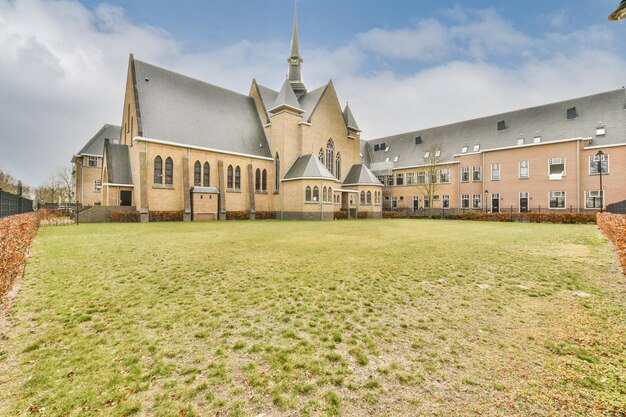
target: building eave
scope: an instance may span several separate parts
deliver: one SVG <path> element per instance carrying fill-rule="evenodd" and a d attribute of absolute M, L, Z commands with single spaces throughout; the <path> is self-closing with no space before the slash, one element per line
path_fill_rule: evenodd
<path fill-rule="evenodd" d="M 239 156 L 246 157 L 263 160 L 271 161 L 275 160 L 273 158 L 254 155 L 244 153 L 240 153 L 216 149 L 181 143 L 167 141 L 139 136 L 135 136 L 132 141 L 139 141 L 162 144 L 167 145 L 184 148 L 200 150 L 218 153 L 223 154 Z"/>

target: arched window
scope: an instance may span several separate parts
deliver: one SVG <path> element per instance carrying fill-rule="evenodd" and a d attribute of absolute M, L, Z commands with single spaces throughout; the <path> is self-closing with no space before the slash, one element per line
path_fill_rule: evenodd
<path fill-rule="evenodd" d="M 305 190 L 305 201 L 309 202 L 312 201 L 311 188 L 310 186 L 307 186 Z"/>
<path fill-rule="evenodd" d="M 337 152 L 336 161 L 336 172 L 335 170 L 336 175 L 335 175 L 340 181 L 341 179 L 341 156 L 339 152 Z"/>
<path fill-rule="evenodd" d="M 320 148 L 319 154 L 318 157 L 321 163 L 324 164 L 324 152 L 323 148 Z"/>
<path fill-rule="evenodd" d="M 261 172 L 259 168 L 257 168 L 255 174 L 255 189 L 256 191 L 260 191 L 261 189 Z"/>
<path fill-rule="evenodd" d="M 313 189 L 313 201 L 317 202 L 318 200 L 319 202 L 319 189 L 316 185 Z"/>
<path fill-rule="evenodd" d="M 365 204 L 365 192 L 363 191 L 361 191 L 360 196 L 360 200 L 361 204 Z"/>
<path fill-rule="evenodd" d="M 201 163 L 198 161 L 196 161 L 194 165 L 194 186 L 201 186 Z"/>
<path fill-rule="evenodd" d="M 328 197 L 327 192 L 327 187 L 323 187 L 323 200 L 321 201 L 326 202 Z"/>
<path fill-rule="evenodd" d="M 334 156 L 334 143 L 332 139 L 329 139 L 327 143 L 326 152 L 326 167 L 332 175 L 334 173 L 334 169 L 333 164 L 335 159 Z"/>
<path fill-rule="evenodd" d="M 169 185 L 173 184 L 173 161 L 171 157 L 168 157 L 165 162 L 165 184 Z"/>
<path fill-rule="evenodd" d="M 239 166 L 238 165 L 235 169 L 235 189 L 238 190 L 241 188 L 241 170 Z"/>
<path fill-rule="evenodd" d="M 261 187 L 262 191 L 267 191 L 267 171 L 265 168 L 262 172 L 262 185 Z"/>
<path fill-rule="evenodd" d="M 367 191 L 366 197 L 367 197 L 366 201 L 368 205 L 373 203 L 371 198 L 372 196 L 370 191 Z"/>
<path fill-rule="evenodd" d="M 280 186 L 280 159 L 278 153 L 276 153 L 275 160 L 275 190 L 279 192 Z"/>
<path fill-rule="evenodd" d="M 328 189 L 328 199 L 327 201 L 331 203 L 334 201 L 333 189 L 330 186 Z"/>
<path fill-rule="evenodd" d="M 229 165 L 227 169 L 227 188 L 229 189 L 233 189 L 233 169 L 232 165 Z"/>
<path fill-rule="evenodd" d="M 210 166 L 208 162 L 206 162 L 204 163 L 203 172 L 203 186 L 205 187 L 209 187 L 210 185 Z"/>
<path fill-rule="evenodd" d="M 157 184 L 162 184 L 163 182 L 163 164 L 162 159 L 160 156 L 156 156 L 154 160 L 154 183 Z"/>

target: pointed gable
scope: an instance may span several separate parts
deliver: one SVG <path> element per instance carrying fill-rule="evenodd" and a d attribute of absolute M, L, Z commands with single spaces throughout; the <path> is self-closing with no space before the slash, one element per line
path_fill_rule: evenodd
<path fill-rule="evenodd" d="M 292 87 L 290 82 L 286 79 L 271 108 L 269 111 L 271 113 L 276 113 L 281 110 L 285 109 L 289 109 L 295 111 L 299 113 L 303 113 L 305 111 L 300 108 L 300 104 Z"/>
<path fill-rule="evenodd" d="M 120 140 L 121 127 L 109 124 L 105 124 L 85 145 L 76 155 L 81 155 L 102 156 L 103 154 L 105 139 L 109 139 L 112 142 Z"/>
<path fill-rule="evenodd" d="M 319 160 L 313 155 L 309 154 L 309 155 L 300 156 L 294 163 L 285 175 L 283 179 L 285 180 L 306 179 L 325 179 L 337 181 L 337 180 Z"/>
<path fill-rule="evenodd" d="M 368 185 L 372 185 L 381 186 L 383 185 L 371 171 L 362 163 L 361 164 L 353 165 L 345 179 L 343 185 L 347 186 Z"/>
<path fill-rule="evenodd" d="M 347 103 L 343 112 L 344 119 L 348 128 L 361 132 L 348 104 Z"/>

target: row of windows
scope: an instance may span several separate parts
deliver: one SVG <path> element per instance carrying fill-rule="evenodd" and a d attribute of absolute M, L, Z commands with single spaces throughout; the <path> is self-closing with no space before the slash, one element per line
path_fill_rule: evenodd
<path fill-rule="evenodd" d="M 305 189 L 305 202 L 316 202 L 320 201 L 320 191 L 319 187 L 315 186 L 312 189 L 309 185 Z M 322 202 L 327 203 L 339 203 L 339 196 L 334 196 L 332 187 L 323 187 L 322 192 Z"/>
<path fill-rule="evenodd" d="M 370 191 L 364 192 L 366 191 L 361 191 L 360 196 L 360 204 L 363 205 L 371 205 L 372 203 L 372 192 Z M 381 202 L 381 197 L 382 193 L 379 191 L 375 191 L 373 194 L 374 200 L 374 204 L 380 204 Z"/>
<path fill-rule="evenodd" d="M 318 157 L 321 163 L 325 165 L 329 172 L 335 176 L 336 178 L 341 179 L 341 156 L 338 151 L 335 158 L 335 149 L 333 140 L 329 139 L 327 143 L 326 149 L 320 148 Z"/>
<path fill-rule="evenodd" d="M 444 169 L 428 171 L 420 171 L 408 173 L 397 173 L 395 176 L 395 183 L 393 175 L 388 175 L 378 176 L 379 181 L 384 185 L 389 186 L 394 185 L 398 186 L 409 185 L 418 185 L 442 183 L 450 183 L 451 179 L 450 171 L 449 167 Z"/>
<path fill-rule="evenodd" d="M 601 208 L 603 204 L 604 192 L 599 190 L 589 190 L 585 192 L 585 209 L 597 209 Z M 548 193 L 549 201 L 548 205 L 550 209 L 565 209 L 567 205 L 566 200 L 566 191 L 551 191 Z M 477 194 L 472 194 L 470 199 L 470 194 L 463 194 L 461 197 L 461 208 L 466 209 L 482 209 L 482 194 L 476 193 Z M 520 204 L 520 208 L 524 207 L 528 209 L 530 193 L 526 192 L 519 192 Z M 492 193 L 491 195 L 492 199 L 500 199 L 500 193 Z"/>
<path fill-rule="evenodd" d="M 173 161 L 171 157 L 167 157 L 165 161 L 165 175 L 163 175 L 163 161 L 161 156 L 156 156 L 154 162 L 154 178 L 153 180 L 155 184 L 162 184 L 173 185 Z"/>
<path fill-rule="evenodd" d="M 199 186 L 210 187 L 210 165 L 207 161 L 203 164 L 205 165 L 201 165 L 200 161 L 196 161 L 194 165 L 194 186 Z"/>

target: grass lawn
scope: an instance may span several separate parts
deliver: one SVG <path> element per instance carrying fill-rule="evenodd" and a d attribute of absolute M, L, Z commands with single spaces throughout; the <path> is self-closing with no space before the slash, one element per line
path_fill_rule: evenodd
<path fill-rule="evenodd" d="M 282 222 L 278 221 L 146 224 L 102 224 L 43 228 L 39 233 L 17 296 L 0 327 L 0 415 L 91 416 L 149 415 L 166 416 L 295 416 L 304 415 L 383 416 L 514 416 L 623 416 L 626 405 L 625 279 L 619 275 L 616 255 L 595 226 L 404 220 L 369 220 L 324 222 Z M 573 290 L 588 293 L 590 297 L 574 297 Z"/>

